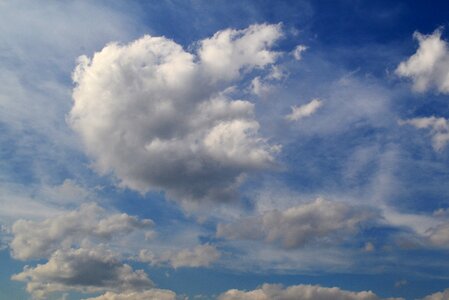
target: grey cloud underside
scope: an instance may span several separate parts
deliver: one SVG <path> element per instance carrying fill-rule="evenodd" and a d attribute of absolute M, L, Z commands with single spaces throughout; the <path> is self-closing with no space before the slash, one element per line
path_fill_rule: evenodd
<path fill-rule="evenodd" d="M 274 210 L 265 212 L 259 215 L 240 219 L 233 223 L 223 224 L 219 224 L 217 228 L 217 236 L 228 239 L 239 240 L 258 240 L 288 249 L 300 248 L 310 243 L 336 241 L 339 239 L 356 234 L 359 230 L 365 226 L 369 226 L 379 221 L 381 217 L 378 211 L 362 206 L 353 206 L 345 203 L 329 201 L 319 198 L 316 201 L 298 205 L 282 211 Z"/>
<path fill-rule="evenodd" d="M 169 198 L 179 201 L 186 207 L 202 202 L 225 202 L 236 198 L 238 188 L 247 173 L 273 168 L 276 155 L 280 148 L 270 144 L 258 134 L 259 124 L 254 117 L 254 105 L 248 101 L 228 99 L 221 91 L 240 78 L 241 74 L 256 68 L 262 69 L 275 61 L 278 54 L 268 49 L 281 35 L 280 25 L 254 25 L 242 30 L 224 30 L 201 42 L 196 56 L 184 51 L 181 46 L 166 38 L 145 36 L 128 45 L 110 44 L 91 58 L 81 57 L 73 76 L 76 86 L 73 93 L 74 103 L 69 119 L 72 128 L 80 134 L 88 154 L 93 159 L 95 169 L 102 174 L 113 173 L 121 185 L 142 192 L 150 190 L 161 190 L 166 192 Z"/>
<path fill-rule="evenodd" d="M 129 265 L 121 263 L 117 257 L 107 250 L 100 248 L 96 248 L 88 249 L 80 248 L 78 249 L 68 249 L 55 251 L 51 256 L 48 262 L 44 264 L 40 264 L 33 268 L 27 267 L 21 273 L 13 275 L 12 278 L 14 280 L 27 282 L 27 291 L 37 298 L 46 298 L 51 292 L 77 291 L 87 293 L 103 291 L 136 291 L 152 288 L 154 285 L 143 270 L 134 271 Z"/>

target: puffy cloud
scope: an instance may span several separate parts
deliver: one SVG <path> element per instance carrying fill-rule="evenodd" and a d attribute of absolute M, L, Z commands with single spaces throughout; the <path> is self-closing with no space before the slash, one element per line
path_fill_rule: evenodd
<path fill-rule="evenodd" d="M 260 215 L 241 219 L 234 223 L 226 224 L 219 224 L 217 228 L 217 236 L 229 239 L 240 240 L 262 240 L 268 243 L 276 243 L 280 242 L 283 247 L 287 249 L 298 248 L 312 242 L 327 241 L 353 233 L 357 233 L 360 227 L 370 222 L 374 222 L 380 218 L 379 213 L 375 210 L 364 207 L 352 206 L 346 203 L 329 201 L 318 197 L 315 201 L 292 207 L 283 211 L 274 210 L 265 212 Z"/>
<path fill-rule="evenodd" d="M 12 280 L 27 282 L 27 291 L 37 298 L 45 298 L 51 293 L 55 292 L 76 291 L 86 293 L 90 293 L 108 290 L 109 291 L 139 291 L 154 287 L 152 282 L 142 270 L 133 271 L 129 265 L 121 263 L 112 253 L 101 248 L 87 249 L 81 248 L 77 249 L 56 250 L 51 256 L 48 262 L 44 264 L 39 264 L 33 268 L 26 266 L 22 272 L 12 276 Z"/>
<path fill-rule="evenodd" d="M 258 289 L 250 291 L 242 291 L 234 289 L 226 292 L 219 296 L 218 300 L 274 300 L 272 299 L 281 300 L 314 300 L 379 300 L 382 299 L 373 293 L 374 292 L 368 291 L 354 292 L 342 290 L 336 287 L 328 288 L 315 285 L 300 285 L 290 286 L 285 288 L 281 285 L 273 284 L 265 284 Z M 392 300 L 394 298 L 387 298 Z"/>
<path fill-rule="evenodd" d="M 295 59 L 298 60 L 298 61 L 302 59 L 302 53 L 308 49 L 308 47 L 303 45 L 297 45 L 293 51 L 292 54 Z"/>
<path fill-rule="evenodd" d="M 199 245 L 192 249 L 183 249 L 179 251 L 167 251 L 159 255 L 154 255 L 151 251 L 147 250 L 142 250 L 139 255 L 139 260 L 143 262 L 147 262 L 156 265 L 164 264 L 168 263 L 170 265 L 175 268 L 182 267 L 206 267 L 215 261 L 220 258 L 220 252 L 215 248 L 217 247 L 207 244 L 203 245 Z"/>
<path fill-rule="evenodd" d="M 275 61 L 277 54 L 268 49 L 280 36 L 280 25 L 255 25 L 243 30 L 227 30 L 216 33 L 212 38 L 201 41 L 197 57 L 183 50 L 181 46 L 166 38 L 145 36 L 127 45 L 110 44 L 91 58 L 81 57 L 73 76 L 76 86 L 73 93 L 74 104 L 69 117 L 72 128 L 78 132 L 83 140 L 87 152 L 94 161 L 94 167 L 103 176 L 112 172 L 122 185 L 141 192 L 152 190 L 164 190 L 169 198 L 177 200 L 188 206 L 193 207 L 205 201 L 227 201 L 235 198 L 237 188 L 247 173 L 272 167 L 274 163 L 274 154 L 280 150 L 278 146 L 269 145 L 258 133 L 259 125 L 254 116 L 254 104 L 243 100 L 230 100 L 221 93 L 222 84 L 238 77 L 242 71 L 254 68 L 261 68 Z"/>
<path fill-rule="evenodd" d="M 303 118 L 308 117 L 315 113 L 322 105 L 322 101 L 318 99 L 314 99 L 312 100 L 306 104 L 299 106 L 292 106 L 291 108 L 292 112 L 288 115 L 286 117 L 287 120 L 292 121 L 297 121 Z"/>
<path fill-rule="evenodd" d="M 447 289 L 441 292 L 437 292 L 433 294 L 427 296 L 422 299 L 425 300 L 448 300 L 449 298 L 449 289 Z"/>
<path fill-rule="evenodd" d="M 13 257 L 22 260 L 33 258 L 38 258 L 47 257 L 54 251 L 61 248 L 69 248 L 86 240 L 91 239 L 110 240 L 115 235 L 126 234 L 138 229 L 144 229 L 148 230 L 153 226 L 153 222 L 147 219 L 142 220 L 124 213 L 107 215 L 103 209 L 94 204 L 84 204 L 77 210 L 61 214 L 44 220 L 40 222 L 23 220 L 16 221 L 12 227 L 12 232 L 14 237 L 10 245 Z"/>
<path fill-rule="evenodd" d="M 239 76 L 242 69 L 260 68 L 272 63 L 274 63 L 279 53 L 267 50 L 277 40 L 282 36 L 281 25 L 256 24 L 242 30 L 229 29 L 217 32 L 213 37 L 204 40 L 200 42 L 199 56 L 202 65 L 208 75 L 211 75 L 214 80 L 232 80 Z"/>
<path fill-rule="evenodd" d="M 447 119 L 440 117 L 430 116 L 432 117 L 422 117 L 399 121 L 399 125 L 410 125 L 416 128 L 421 129 L 430 129 L 432 137 L 432 144 L 433 148 L 437 151 L 441 151 L 446 146 L 449 141 L 449 123 Z"/>
<path fill-rule="evenodd" d="M 413 89 L 419 92 L 423 92 L 433 88 L 442 93 L 449 94 L 449 50 L 447 44 L 447 42 L 441 39 L 441 29 L 437 29 L 431 35 L 424 35 L 416 31 L 413 36 L 419 43 L 419 49 L 408 60 L 401 62 L 395 71 L 397 75 L 410 78 L 413 82 Z"/>
<path fill-rule="evenodd" d="M 107 292 L 100 296 L 92 298 L 84 299 L 87 300 L 176 300 L 176 294 L 170 290 L 154 289 L 139 292 L 116 293 L 112 292 Z"/>

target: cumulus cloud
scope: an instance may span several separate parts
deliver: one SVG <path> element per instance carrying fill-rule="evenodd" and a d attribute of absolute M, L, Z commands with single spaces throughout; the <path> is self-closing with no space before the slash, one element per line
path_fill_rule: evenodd
<path fill-rule="evenodd" d="M 281 300 L 318 300 L 316 299 L 325 300 L 380 300 L 382 299 L 370 291 L 355 292 L 342 290 L 336 287 L 328 288 L 315 285 L 299 285 L 284 287 L 282 285 L 272 284 L 263 284 L 260 288 L 250 291 L 244 291 L 233 289 L 226 292 L 219 296 L 218 300 L 274 300 L 272 299 Z M 393 300 L 393 298 L 389 298 L 388 299 Z"/>
<path fill-rule="evenodd" d="M 74 104 L 70 113 L 69 122 L 73 129 L 79 133 L 96 170 L 103 175 L 113 173 L 121 185 L 144 193 L 150 190 L 162 190 L 171 198 L 191 207 L 206 201 L 224 202 L 235 198 L 237 189 L 247 173 L 270 168 L 274 165 L 274 156 L 280 146 L 272 145 L 259 135 L 259 123 L 255 120 L 253 104 L 247 101 L 229 99 L 221 92 L 228 82 L 238 79 L 243 72 L 256 68 L 262 68 L 274 62 L 278 54 L 269 49 L 281 35 L 280 25 L 252 25 L 244 30 L 224 30 L 200 42 L 197 56 L 187 52 L 178 44 L 163 37 L 145 36 L 128 45 L 110 44 L 91 58 L 81 57 L 73 76 L 76 86 L 73 92 Z"/>
<path fill-rule="evenodd" d="M 103 241 L 112 239 L 114 236 L 126 234 L 138 229 L 149 230 L 153 227 L 153 221 L 148 219 L 142 220 L 124 213 L 120 214 L 112 214 L 108 215 L 104 210 L 95 204 L 84 204 L 77 210 L 61 214 L 44 220 L 40 222 L 23 220 L 16 221 L 12 227 L 13 240 L 11 242 L 10 246 L 13 258 L 24 260 L 32 258 L 39 258 L 48 257 L 56 250 L 62 248 L 69 248 L 82 242 L 91 239 L 98 239 Z"/>
<path fill-rule="evenodd" d="M 176 294 L 170 290 L 154 289 L 144 291 L 140 292 L 127 292 L 121 293 L 107 292 L 100 296 L 92 298 L 84 299 L 87 300 L 176 300 Z"/>
<path fill-rule="evenodd" d="M 219 258 L 221 254 L 216 248 L 217 247 L 207 244 L 203 245 L 199 245 L 192 249 L 183 249 L 179 251 L 166 251 L 160 255 L 156 255 L 150 251 L 146 249 L 140 251 L 139 256 L 139 260 L 143 262 L 151 263 L 153 265 L 157 265 L 170 264 L 173 268 L 184 267 L 207 267 Z"/>
<path fill-rule="evenodd" d="M 425 300 L 448 300 L 449 298 L 449 289 L 447 289 L 441 292 L 437 292 L 433 294 L 427 296 L 422 299 Z"/>
<path fill-rule="evenodd" d="M 424 35 L 416 31 L 413 36 L 419 43 L 419 47 L 415 54 L 414 54 L 405 61 L 401 62 L 395 71 L 398 76 L 410 78 L 413 82 L 413 88 L 415 91 L 422 92 L 432 89 L 436 89 L 437 91 L 445 94 L 449 93 L 449 51 L 447 42 L 441 39 L 442 29 L 438 29 L 429 35 Z"/>
<path fill-rule="evenodd" d="M 380 218 L 379 213 L 371 208 L 352 206 L 346 203 L 329 201 L 318 197 L 315 201 L 292 207 L 283 211 L 274 210 L 268 211 L 256 216 L 243 218 L 233 223 L 225 224 L 219 224 L 217 228 L 217 236 L 229 239 L 238 240 L 262 240 L 268 243 L 276 244 L 280 243 L 283 248 L 289 249 L 298 248 L 313 242 L 322 242 L 356 233 L 361 227 L 370 222 L 374 222 Z"/>
<path fill-rule="evenodd" d="M 447 119 L 440 117 L 430 116 L 432 117 L 422 117 L 399 121 L 399 125 L 410 125 L 416 128 L 421 129 L 430 129 L 430 133 L 432 137 L 432 146 L 434 150 L 439 151 L 443 150 L 449 141 L 449 123 Z"/>
<path fill-rule="evenodd" d="M 298 60 L 298 61 L 302 59 L 302 53 L 308 49 L 308 47 L 303 45 L 297 45 L 293 51 L 292 54 L 295 59 Z"/>
<path fill-rule="evenodd" d="M 26 266 L 22 272 L 12 276 L 13 280 L 27 282 L 27 291 L 37 298 L 45 299 L 51 293 L 55 292 L 76 291 L 86 293 L 90 293 L 104 291 L 138 291 L 152 288 L 154 285 L 143 270 L 134 271 L 129 265 L 121 263 L 112 253 L 101 248 L 86 249 L 82 248 L 78 249 L 57 250 L 51 256 L 48 262 L 44 264 L 39 264 L 33 268 Z"/>
<path fill-rule="evenodd" d="M 318 99 L 314 99 L 312 100 L 306 104 L 299 106 L 292 106 L 291 109 L 292 110 L 290 114 L 286 116 L 286 119 L 290 121 L 297 121 L 303 118 L 308 117 L 315 113 L 322 105 L 322 101 Z"/>
<path fill-rule="evenodd" d="M 261 68 L 269 64 L 274 63 L 279 54 L 268 49 L 282 36 L 281 25 L 279 24 L 275 25 L 257 24 L 242 30 L 229 29 L 217 32 L 213 37 L 201 41 L 198 55 L 200 59 L 202 67 L 205 68 L 205 72 L 215 80 L 230 80 L 235 79 L 240 76 L 240 70 L 250 70 L 253 68 Z"/>

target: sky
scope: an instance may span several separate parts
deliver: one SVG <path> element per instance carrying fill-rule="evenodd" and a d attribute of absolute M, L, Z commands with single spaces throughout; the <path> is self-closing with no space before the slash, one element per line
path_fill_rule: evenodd
<path fill-rule="evenodd" d="M 251 300 L 328 299 L 345 300 L 416 299 L 449 300 L 449 16 L 448 1 L 230 1 L 50 1 L 0 0 L 0 299 L 101 300 L 186 299 Z"/>

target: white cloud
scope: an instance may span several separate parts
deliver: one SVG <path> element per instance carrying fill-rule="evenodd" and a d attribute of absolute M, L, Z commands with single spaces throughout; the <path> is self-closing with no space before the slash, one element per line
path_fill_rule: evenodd
<path fill-rule="evenodd" d="M 173 300 L 177 299 L 175 293 L 169 290 L 155 289 L 145 290 L 147 291 L 137 292 L 127 292 L 121 293 L 107 292 L 100 296 L 92 298 L 84 299 L 87 300 Z"/>
<path fill-rule="evenodd" d="M 382 299 L 370 291 L 355 292 L 342 290 L 336 287 L 329 288 L 316 285 L 299 285 L 284 287 L 282 285 L 272 284 L 263 284 L 260 288 L 250 291 L 243 291 L 234 289 L 226 292 L 219 296 L 218 300 L 300 300 L 376 300 L 380 300 Z M 387 298 L 392 300 L 394 298 Z"/>
<path fill-rule="evenodd" d="M 441 39 L 441 29 L 437 29 L 431 35 L 424 35 L 416 31 L 413 36 L 419 43 L 419 49 L 408 60 L 401 62 L 395 71 L 397 75 L 410 78 L 413 82 L 413 90 L 420 92 L 424 92 L 430 89 L 435 89 L 439 92 L 447 94 L 449 91 L 449 51 L 447 42 Z"/>
<path fill-rule="evenodd" d="M 437 292 L 435 293 L 424 297 L 422 300 L 449 300 L 449 289 L 447 289 L 441 292 Z"/>
<path fill-rule="evenodd" d="M 56 250 L 62 248 L 69 248 L 75 245 L 78 245 L 91 239 L 98 239 L 102 241 L 106 241 L 118 236 L 126 234 L 138 229 L 148 230 L 154 226 L 152 220 L 140 220 L 124 213 L 107 215 L 104 210 L 99 207 L 95 204 L 83 204 L 79 210 L 64 213 L 44 220 L 40 222 L 23 220 L 16 221 L 12 227 L 13 239 L 10 246 L 14 258 L 23 260 L 33 258 L 38 258 L 47 257 Z"/>
<path fill-rule="evenodd" d="M 324 199 L 319 198 L 312 202 L 295 206 L 283 211 L 274 210 L 265 212 L 260 215 L 240 219 L 236 222 L 228 224 L 219 224 L 217 228 L 217 236 L 229 239 L 238 240 L 262 240 L 268 243 L 278 244 L 287 249 L 299 248 L 309 243 L 316 242 L 324 242 L 329 241 L 350 235 L 358 232 L 359 228 L 368 222 L 377 221 L 380 217 L 375 210 L 364 207 L 352 206 L 346 203 L 329 201 Z"/>
<path fill-rule="evenodd" d="M 440 117 L 430 116 L 432 117 L 422 117 L 399 121 L 399 125 L 410 125 L 416 128 L 421 129 L 429 129 L 432 136 L 432 147 L 436 150 L 434 151 L 439 151 L 443 150 L 449 141 L 449 123 L 447 119 Z"/>
<path fill-rule="evenodd" d="M 101 248 L 87 249 L 81 248 L 77 249 L 56 250 L 51 256 L 48 262 L 44 264 L 39 264 L 33 268 L 26 266 L 21 273 L 13 275 L 12 279 L 18 281 L 22 281 L 27 283 L 27 291 L 37 298 L 45 299 L 51 293 L 55 292 L 76 291 L 86 293 L 90 293 L 104 291 L 138 291 L 151 288 L 155 285 L 142 270 L 133 271 L 129 265 L 121 263 L 112 253 Z"/>
<path fill-rule="evenodd" d="M 303 45 L 297 45 L 293 51 L 292 54 L 297 61 L 298 59 L 298 61 L 302 59 L 302 53 L 308 49 L 308 47 Z"/>
<path fill-rule="evenodd" d="M 282 35 L 281 25 L 256 24 L 242 30 L 229 29 L 217 32 L 213 37 L 204 40 L 200 42 L 199 56 L 202 65 L 205 69 L 207 75 L 210 75 L 213 80 L 230 80 L 238 78 L 242 69 L 250 70 L 253 68 L 261 68 L 269 64 L 274 63 L 279 53 L 268 50 Z"/>
<path fill-rule="evenodd" d="M 206 201 L 222 202 L 234 199 L 238 188 L 246 173 L 273 167 L 275 154 L 280 147 L 270 145 L 258 133 L 259 125 L 254 116 L 254 105 L 247 101 L 227 99 L 221 92 L 220 79 L 224 83 L 239 76 L 241 71 L 256 67 L 261 68 L 273 62 L 278 55 L 268 49 L 280 35 L 280 25 L 254 25 L 244 30 L 227 30 L 216 33 L 213 37 L 200 43 L 198 59 L 174 42 L 162 37 L 145 36 L 128 45 L 110 44 L 91 58 L 81 57 L 73 76 L 77 85 L 73 93 L 74 103 L 69 119 L 71 126 L 82 136 L 87 152 L 94 161 L 94 167 L 102 175 L 113 173 L 122 185 L 141 192 L 152 190 L 164 190 L 169 198 L 180 201 L 186 207 L 193 207 Z"/>
<path fill-rule="evenodd" d="M 147 249 L 143 250 L 139 253 L 139 260 L 143 262 L 151 263 L 153 265 L 170 264 L 173 268 L 186 267 L 207 267 L 219 258 L 221 254 L 216 248 L 217 247 L 207 244 L 203 245 L 199 245 L 192 249 L 184 249 L 177 251 L 166 251 L 159 255 L 156 255 Z"/>
<path fill-rule="evenodd" d="M 299 106 L 292 106 L 291 108 L 292 112 L 288 115 L 286 117 L 287 120 L 292 121 L 297 121 L 303 118 L 311 116 L 313 114 L 323 105 L 321 100 L 317 99 L 312 100 L 306 104 Z"/>

